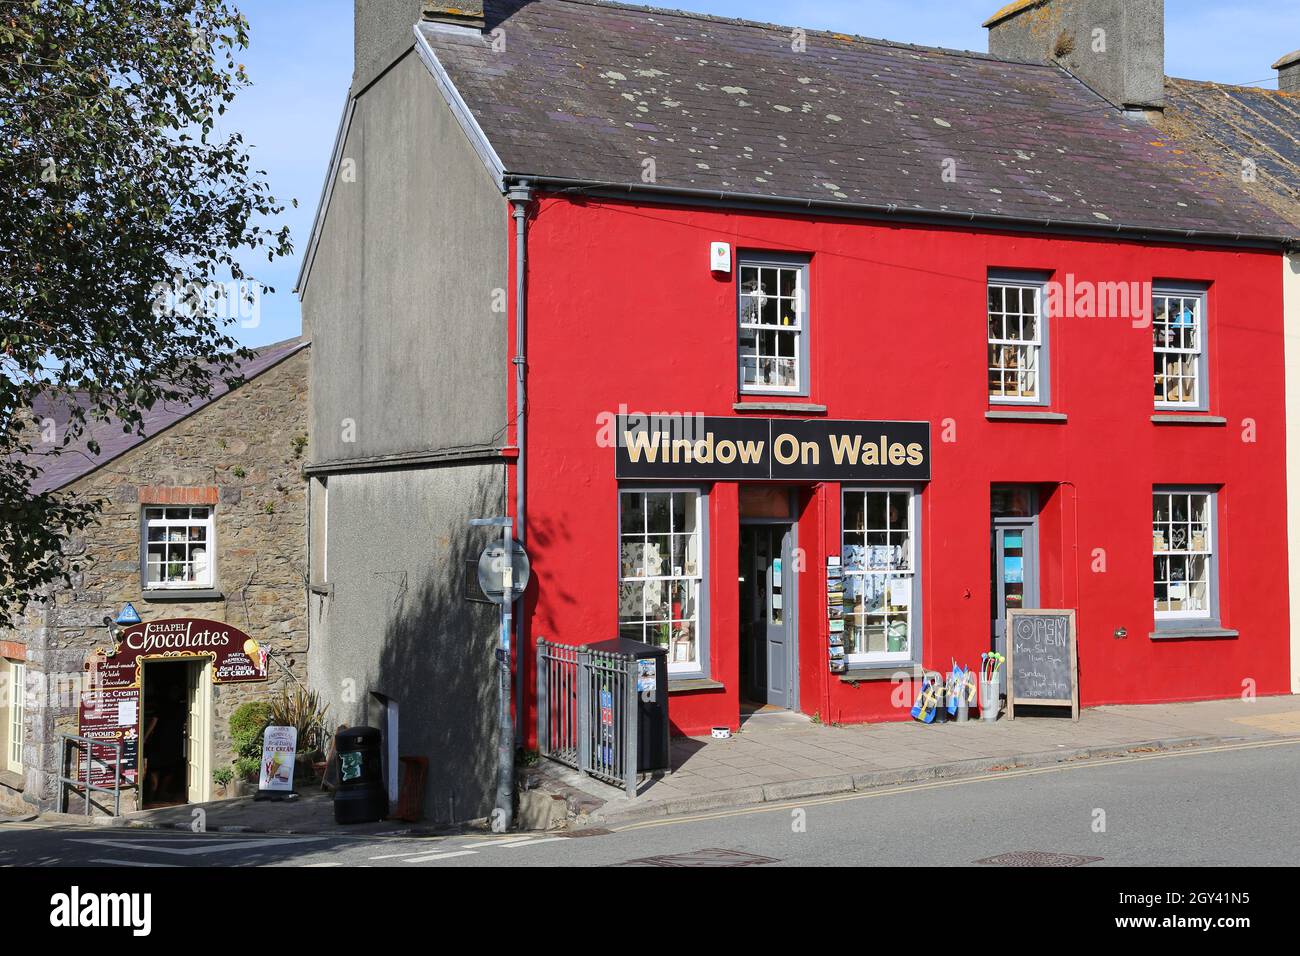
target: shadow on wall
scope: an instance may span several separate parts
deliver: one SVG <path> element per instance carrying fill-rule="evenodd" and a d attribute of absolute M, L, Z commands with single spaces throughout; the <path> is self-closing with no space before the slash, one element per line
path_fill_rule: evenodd
<path fill-rule="evenodd" d="M 494 652 L 498 641 L 498 616 L 495 606 L 472 603 L 466 599 L 466 561 L 475 560 L 491 535 L 481 529 L 449 528 L 445 536 L 427 543 L 434 552 L 429 579 L 414 583 L 377 573 L 371 583 L 393 600 L 374 689 L 399 703 L 399 754 L 428 756 L 429 766 L 424 805 L 425 821 L 435 823 L 456 823 L 489 815 L 495 787 L 498 695 Z M 485 480 L 478 486 L 465 513 L 472 516 L 496 514 L 501 505 L 499 485 Z"/>

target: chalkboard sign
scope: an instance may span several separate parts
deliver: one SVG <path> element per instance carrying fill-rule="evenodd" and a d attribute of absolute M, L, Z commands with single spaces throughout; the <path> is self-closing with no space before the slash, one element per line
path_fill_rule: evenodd
<path fill-rule="evenodd" d="M 1077 650 L 1075 610 L 1007 610 L 1007 717 L 1013 718 L 1016 704 L 1071 707 L 1073 720 L 1078 718 Z"/>

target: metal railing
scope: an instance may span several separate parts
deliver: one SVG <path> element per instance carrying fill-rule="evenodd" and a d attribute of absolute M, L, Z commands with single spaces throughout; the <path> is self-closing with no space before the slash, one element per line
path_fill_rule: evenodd
<path fill-rule="evenodd" d="M 69 791 L 81 789 L 84 793 L 86 815 L 92 814 L 92 793 L 112 793 L 114 798 L 114 817 L 121 815 L 122 766 L 123 742 L 119 740 L 109 741 L 97 741 L 85 737 L 63 733 L 59 780 L 58 807 L 60 812 L 67 812 L 66 798 Z M 92 784 L 93 770 L 96 764 L 104 768 L 113 767 L 114 784 L 111 788 Z M 78 768 L 84 767 L 84 778 L 67 776 L 69 754 L 74 750 L 84 750 L 85 756 L 84 764 L 78 759 Z M 114 752 L 112 762 L 95 756 L 93 751 L 97 748 L 112 748 Z"/>
<path fill-rule="evenodd" d="M 538 736 L 541 755 L 584 772 L 601 781 L 624 788 L 630 798 L 637 794 L 637 658 L 626 655 L 593 651 L 584 646 L 577 647 L 538 640 Z"/>

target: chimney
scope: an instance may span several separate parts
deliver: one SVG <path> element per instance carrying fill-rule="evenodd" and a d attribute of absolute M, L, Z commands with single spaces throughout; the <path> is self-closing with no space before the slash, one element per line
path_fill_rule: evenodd
<path fill-rule="evenodd" d="M 485 23 L 484 0 L 354 0 L 354 81 L 372 78 L 374 74 L 390 65 L 403 50 L 413 42 L 413 25 L 422 20 L 461 25 L 482 30 Z"/>
<path fill-rule="evenodd" d="M 1000 58 L 1060 64 L 1116 106 L 1126 110 L 1164 110 L 1164 0 L 1016 0 L 1002 8 L 983 24 L 989 31 L 989 53 Z"/>
<path fill-rule="evenodd" d="M 1272 67 L 1278 71 L 1279 90 L 1288 93 L 1300 93 L 1300 49 L 1279 59 Z"/>

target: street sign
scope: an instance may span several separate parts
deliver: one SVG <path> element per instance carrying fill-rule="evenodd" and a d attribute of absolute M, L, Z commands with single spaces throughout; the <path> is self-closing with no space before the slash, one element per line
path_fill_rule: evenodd
<path fill-rule="evenodd" d="M 512 539 L 510 554 L 507 558 L 504 542 L 495 542 L 485 547 L 479 558 L 477 572 L 479 585 L 485 596 L 495 604 L 508 604 L 522 596 L 530 580 L 530 563 L 526 552 L 520 543 Z"/>

